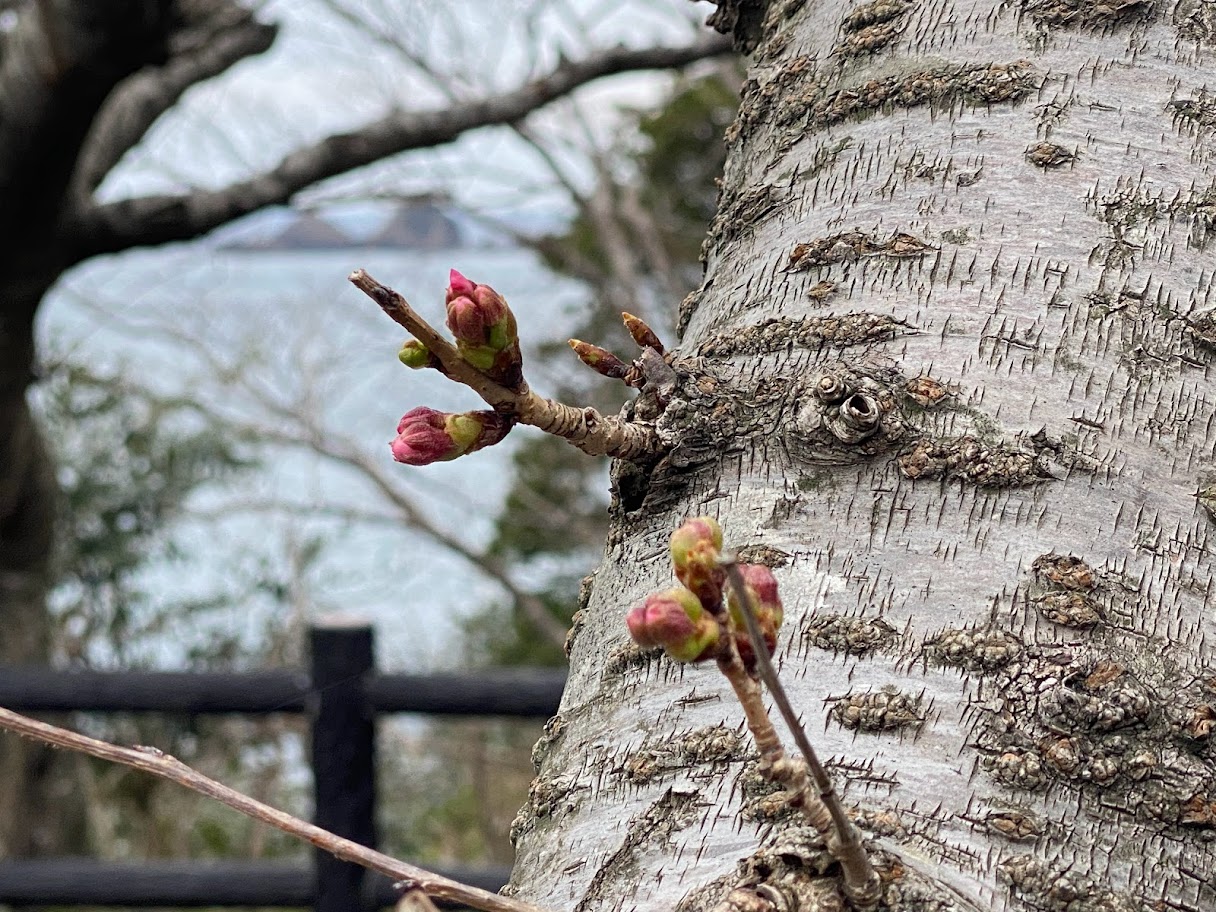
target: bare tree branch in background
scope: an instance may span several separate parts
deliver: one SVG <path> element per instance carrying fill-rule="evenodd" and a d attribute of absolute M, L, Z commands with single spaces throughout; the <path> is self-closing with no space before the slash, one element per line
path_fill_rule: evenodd
<path fill-rule="evenodd" d="M 714 36 L 680 48 L 610 49 L 578 62 L 563 62 L 548 75 L 505 94 L 439 110 L 423 112 L 395 112 L 359 130 L 332 136 L 289 155 L 271 170 L 219 190 L 198 192 L 183 196 L 149 196 L 93 206 L 68 214 L 64 236 L 80 259 L 139 245 L 156 244 L 196 237 L 256 209 L 287 201 L 296 193 L 312 184 L 405 151 L 444 144 L 475 128 L 513 123 L 540 107 L 598 78 L 629 71 L 672 68 L 731 51 L 729 41 Z"/>
<path fill-rule="evenodd" d="M 647 313 L 648 283 L 668 302 L 681 300 L 691 289 L 676 265 L 668 257 L 653 214 L 641 203 L 636 185 L 615 173 L 610 160 L 614 152 L 596 137 L 576 100 L 564 99 L 569 118 L 581 126 L 582 141 L 575 153 L 592 166 L 590 186 L 584 188 L 560 158 L 553 138 L 531 124 L 516 120 L 508 125 L 530 147 L 582 217 L 591 225 L 606 255 L 606 264 L 597 263 L 570 248 L 563 251 L 570 272 L 592 285 L 608 310 L 642 312 L 660 326 L 659 314 Z M 337 0 L 328 0 L 326 7 L 345 22 L 366 34 L 370 39 L 396 53 L 407 65 L 453 105 L 461 101 L 465 94 L 454 87 L 453 74 L 440 70 L 396 33 L 369 16 L 356 13 Z M 468 214 L 484 224 L 491 224 L 505 236 L 545 256 L 554 252 L 549 239 L 521 232 L 475 210 Z M 585 34 L 592 26 L 587 21 L 576 21 L 572 27 Z"/>
<path fill-rule="evenodd" d="M 179 49 L 161 66 L 145 67 L 128 78 L 111 94 L 98 114 L 87 136 L 72 179 L 72 190 L 77 206 L 88 207 L 90 196 L 126 153 L 140 142 L 157 119 L 176 104 L 188 88 L 221 74 L 243 59 L 262 53 L 271 46 L 277 31 L 274 26 L 258 22 L 248 10 L 228 6 L 208 9 L 177 36 L 174 43 Z"/>

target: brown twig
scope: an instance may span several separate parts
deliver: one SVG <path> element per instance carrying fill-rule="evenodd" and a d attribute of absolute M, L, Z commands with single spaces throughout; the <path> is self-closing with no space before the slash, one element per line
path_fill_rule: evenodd
<path fill-rule="evenodd" d="M 789 759 L 764 704 L 762 692 L 758 683 L 746 669 L 731 636 L 724 636 L 717 660 L 718 667 L 731 685 L 742 707 L 760 757 L 759 772 L 766 779 L 789 791 L 791 804 L 801 808 L 804 814 L 824 839 L 834 856 L 838 841 L 830 812 L 813 790 L 805 766 Z"/>
<path fill-rule="evenodd" d="M 338 836 L 260 802 L 205 776 L 173 757 L 151 747 L 122 747 L 41 722 L 0 707 L 0 727 L 44 743 L 141 770 L 170 781 L 218 801 L 243 814 L 308 842 L 342 860 L 354 863 L 392 878 L 409 891 L 421 891 L 430 898 L 455 902 L 485 912 L 546 912 L 541 907 L 466 885 L 403 862 Z"/>
<path fill-rule="evenodd" d="M 523 380 L 517 389 L 512 389 L 491 379 L 464 360 L 456 348 L 414 311 L 402 295 L 377 281 L 361 268 L 350 274 L 350 281 L 379 305 L 388 316 L 406 329 L 435 356 L 445 376 L 472 389 L 496 411 L 513 416 L 519 421 L 560 437 L 589 455 L 604 455 L 631 460 L 653 455 L 659 451 L 659 442 L 653 429 L 612 416 L 604 416 L 591 408 L 577 408 L 536 395 Z"/>
<path fill-rule="evenodd" d="M 880 897 L 880 881 L 869 860 L 856 829 L 847 816 L 826 770 L 820 762 L 793 707 L 778 677 L 756 617 L 752 600 L 734 557 L 723 556 L 721 563 L 738 602 L 757 661 L 757 670 L 791 732 L 819 791 L 815 805 L 830 815 L 830 829 L 835 838 L 828 840 L 829 849 L 841 864 L 846 895 L 855 906 L 863 909 L 875 907 Z M 812 816 L 812 821 L 822 834 L 821 815 Z M 802 776 L 804 790 L 808 784 L 804 772 Z"/>

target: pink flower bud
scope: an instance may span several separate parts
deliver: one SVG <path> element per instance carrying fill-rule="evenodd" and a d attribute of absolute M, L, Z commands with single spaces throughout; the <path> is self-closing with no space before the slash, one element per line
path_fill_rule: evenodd
<path fill-rule="evenodd" d="M 397 429 L 397 437 L 390 443 L 394 460 L 405 464 L 419 466 L 454 458 L 459 453 L 453 453 L 454 444 L 445 427 L 448 414 L 425 407 L 418 407 L 408 412 L 400 419 Z"/>
<path fill-rule="evenodd" d="M 471 346 L 482 346 L 487 345 L 494 320 L 502 316 L 488 313 L 470 297 L 463 296 L 452 299 L 447 305 L 447 324 L 458 342 Z"/>
<path fill-rule="evenodd" d="M 470 295 L 475 288 L 477 286 L 455 269 L 451 268 L 446 300 L 449 301 L 456 297 Z"/>
<path fill-rule="evenodd" d="M 750 637 L 745 630 L 733 630 L 732 632 L 736 647 L 743 665 L 750 672 L 754 672 L 758 660 Z M 761 624 L 761 633 L 769 654 L 770 658 L 775 654 L 777 639 L 776 631 Z"/>
<path fill-rule="evenodd" d="M 492 411 L 479 411 L 456 414 L 445 413 L 425 407 L 418 407 L 405 414 L 399 422 L 397 436 L 390 444 L 394 459 L 404 464 L 420 466 L 439 461 L 447 461 L 501 441 L 513 426 L 514 420 Z"/>
<path fill-rule="evenodd" d="M 777 582 L 770 569 L 761 565 L 741 564 L 738 568 L 744 581 L 759 628 L 770 655 L 774 653 L 777 643 L 777 632 L 783 623 L 783 608 L 778 592 Z M 756 656 L 736 594 L 733 589 L 728 592 L 727 600 L 736 647 L 745 666 L 750 670 L 755 667 Z"/>
<path fill-rule="evenodd" d="M 783 620 L 783 608 L 778 591 L 778 582 L 769 567 L 761 565 L 741 564 L 739 570 L 746 585 L 753 594 L 757 616 L 769 615 L 775 620 L 775 627 L 779 628 Z"/>
<path fill-rule="evenodd" d="M 725 573 L 718 565 L 723 540 L 720 525 L 713 518 L 701 517 L 688 520 L 672 534 L 670 548 L 673 564 L 677 578 L 700 599 L 703 605 L 712 612 L 720 610 Z"/>
<path fill-rule="evenodd" d="M 498 382 L 516 389 L 522 382 L 522 364 L 516 320 L 503 298 L 491 286 L 475 284 L 454 270 L 446 296 L 447 312 L 447 324 L 456 340 L 457 347 L 465 361 Z"/>
<path fill-rule="evenodd" d="M 488 285 L 474 285 L 462 276 L 462 287 L 470 287 L 466 293 L 456 294 L 450 287 L 447 302 L 447 323 L 457 340 L 474 346 L 491 345 L 498 341 L 497 349 L 504 347 L 510 340 L 491 340 L 496 329 L 504 335 L 510 322 L 510 329 L 514 330 L 514 319 L 504 299 Z"/>
<path fill-rule="evenodd" d="M 720 628 L 716 620 L 704 610 L 694 594 L 681 587 L 677 587 L 670 590 L 654 593 L 628 612 L 626 622 L 631 635 L 635 642 L 644 647 L 661 646 L 674 660 L 686 662 L 700 661 L 710 657 L 716 649 L 720 634 Z"/>

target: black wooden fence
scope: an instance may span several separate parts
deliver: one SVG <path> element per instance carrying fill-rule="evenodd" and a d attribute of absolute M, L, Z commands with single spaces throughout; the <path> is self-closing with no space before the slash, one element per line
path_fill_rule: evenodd
<path fill-rule="evenodd" d="M 270 671 L 242 673 L 57 672 L 42 668 L 0 667 L 0 705 L 21 712 L 165 712 L 191 715 L 225 713 L 247 714 L 300 713 L 310 718 L 316 824 L 373 848 L 376 844 L 375 722 L 378 715 L 397 713 L 474 716 L 548 717 L 556 711 L 566 672 L 554 669 L 517 669 L 424 675 L 380 675 L 375 672 L 372 631 L 369 627 L 325 626 L 310 630 L 311 664 L 310 672 Z M 317 851 L 312 867 L 286 862 L 185 862 L 113 863 L 73 858 L 0 860 L 0 905 L 73 905 L 151 907 L 211 906 L 312 907 L 319 912 L 359 912 L 389 905 L 397 898 L 391 881 Z M 503 867 L 450 868 L 439 872 L 491 891 L 503 886 L 509 872 Z"/>

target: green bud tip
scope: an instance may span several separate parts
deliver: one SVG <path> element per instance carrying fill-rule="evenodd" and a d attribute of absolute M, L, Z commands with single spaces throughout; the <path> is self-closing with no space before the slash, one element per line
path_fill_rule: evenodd
<path fill-rule="evenodd" d="M 398 353 L 399 360 L 406 366 L 412 369 L 418 369 L 426 367 L 431 361 L 431 353 L 422 343 L 416 340 L 408 340 Z"/>

